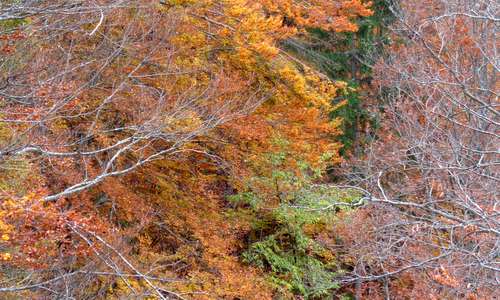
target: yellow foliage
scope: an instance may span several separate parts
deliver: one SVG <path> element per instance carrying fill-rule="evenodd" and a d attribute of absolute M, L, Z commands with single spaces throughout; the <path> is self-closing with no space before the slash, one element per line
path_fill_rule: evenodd
<path fill-rule="evenodd" d="M 252 111 L 252 114 L 238 119 L 211 133 L 202 146 L 194 142 L 188 147 L 211 153 L 232 165 L 230 170 L 214 167 L 214 162 L 202 164 L 200 157 L 179 157 L 193 160 L 188 163 L 172 161 L 145 167 L 148 174 L 134 175 L 143 184 L 148 179 L 155 183 L 138 192 L 137 185 L 119 184 L 120 179 L 112 178 L 97 187 L 113 200 L 112 214 L 104 214 L 106 220 L 116 213 L 120 219 L 131 224 L 135 221 L 143 226 L 135 236 L 140 254 L 137 260 L 145 264 L 162 262 L 186 264 L 187 282 L 165 284 L 166 288 L 174 288 L 182 292 L 190 293 L 202 290 L 208 292 L 199 299 L 271 299 L 271 289 L 257 270 L 241 264 L 236 254 L 242 247 L 242 234 L 248 231 L 249 223 L 244 221 L 231 222 L 224 213 L 224 192 L 220 171 L 231 172 L 234 188 L 240 189 L 244 180 L 273 169 L 261 159 L 264 154 L 285 148 L 290 157 L 285 162 L 290 169 L 297 170 L 299 162 L 305 162 L 315 169 L 336 161 L 339 147 L 334 138 L 339 132 L 339 120 L 330 121 L 328 113 L 339 106 L 331 107 L 331 101 L 346 84 L 331 82 L 279 48 L 279 41 L 297 34 L 306 26 L 318 26 L 328 30 L 351 31 L 356 29 L 350 18 L 371 13 L 357 0 L 341 1 L 339 7 L 330 5 L 332 1 L 313 0 L 305 10 L 302 1 L 282 0 L 217 0 L 164 0 L 156 12 L 160 16 L 175 16 L 176 30 L 170 33 L 167 21 L 157 25 L 158 36 L 168 39 L 161 49 L 147 56 L 147 64 L 140 63 L 148 49 L 156 47 L 154 39 L 150 44 L 141 37 L 139 45 L 126 45 L 123 52 L 102 75 L 114 79 L 132 72 L 135 65 L 143 65 L 136 73 L 142 84 L 161 90 L 166 96 L 165 109 L 156 120 L 166 132 L 183 133 L 195 132 L 203 126 L 210 114 L 223 107 L 235 107 L 240 116 Z M 130 289 L 144 291 L 149 289 L 143 281 L 132 278 L 121 278 L 107 292 L 108 299 L 117 299 L 130 295 Z M 19 201 L 4 200 L 0 216 L 1 242 L 11 242 L 12 227 L 2 221 L 6 214 L 12 213 L 24 201 L 33 200 L 36 195 L 30 194 Z M 150 99 L 133 86 L 119 95 L 126 99 L 133 99 L 127 104 L 147 106 Z M 78 108 L 82 112 L 93 110 L 100 104 L 101 95 L 96 91 L 83 96 Z M 119 37 L 127 21 L 126 16 L 111 16 L 109 37 Z M 117 104 L 116 110 L 140 124 L 142 120 L 139 112 Z M 52 123 L 54 130 L 67 131 L 70 126 L 63 121 Z M 260 98 L 269 100 L 255 110 L 245 107 L 246 103 L 259 104 Z M 160 223 L 181 236 L 172 238 L 166 230 L 155 228 Z M 110 137 L 96 136 L 95 140 L 103 144 L 113 144 Z M 142 220 L 149 208 L 155 212 L 151 220 Z M 277 139 L 287 140 L 286 148 L 273 143 Z M 1 253 L 0 257 L 3 261 L 12 259 L 11 253 Z M 146 15 L 142 21 L 145 28 L 150 26 Z M 107 124 L 96 124 L 96 133 Z M 7 134 L 0 123 L 0 136 Z M 290 17 L 296 26 L 285 24 Z M 157 69 L 164 71 L 168 75 L 157 75 Z M 189 102 L 188 108 L 175 109 Z M 214 146 L 210 138 L 221 142 Z M 192 240 L 186 241 L 182 235 L 188 235 Z M 324 161 L 325 152 L 331 160 Z M 156 74 L 152 79 L 144 75 Z M 334 18 L 334 22 L 328 22 L 328 17 Z"/>

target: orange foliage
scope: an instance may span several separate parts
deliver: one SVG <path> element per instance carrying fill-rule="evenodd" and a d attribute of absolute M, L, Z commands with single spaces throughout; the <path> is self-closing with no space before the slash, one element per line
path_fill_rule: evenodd
<path fill-rule="evenodd" d="M 357 25 L 351 21 L 355 18 L 361 16 L 365 17 L 374 14 L 370 9 L 371 3 L 358 0 L 343 0 L 339 1 L 317 0 L 310 1 L 294 0 L 263 0 L 262 2 L 267 10 L 274 14 L 281 15 L 288 19 L 288 24 L 309 27 L 315 27 L 338 32 L 353 31 L 357 31 Z"/>
<path fill-rule="evenodd" d="M 4 253 L 2 257 L 18 267 L 45 268 L 61 259 L 75 256 L 63 267 L 69 269 L 92 259 L 99 261 L 108 247 L 94 235 L 102 236 L 138 265 L 159 267 L 150 273 L 160 277 L 166 275 L 189 280 L 165 284 L 164 288 L 173 288 L 198 299 L 272 299 L 272 291 L 258 271 L 239 262 L 238 253 L 243 246 L 242 238 L 249 229 L 246 220 L 231 221 L 226 215 L 224 197 L 242 188 L 242 182 L 260 171 L 267 172 L 271 166 L 261 163 L 263 155 L 280 150 L 274 140 L 285 140 L 289 157 L 286 167 L 297 171 L 302 161 L 317 169 L 339 161 L 337 152 L 340 146 L 334 139 L 339 133 L 339 121 L 329 119 L 330 103 L 343 85 L 329 81 L 278 48 L 279 41 L 298 33 L 298 29 L 312 26 L 335 31 L 356 31 L 353 18 L 370 15 L 369 5 L 358 0 L 342 1 L 300 1 L 210 1 L 169 0 L 165 1 L 143 1 L 146 8 L 114 8 L 94 35 L 71 30 L 48 40 L 37 40 L 39 50 L 22 49 L 34 55 L 32 74 L 39 65 L 46 69 L 39 76 L 29 75 L 26 81 L 33 85 L 34 105 L 8 104 L 2 112 L 2 117 L 19 120 L 20 125 L 11 128 L 14 133 L 22 133 L 30 145 L 39 145 L 49 152 L 99 152 L 93 156 L 42 156 L 33 169 L 43 177 L 36 192 L 17 198 L 5 198 L 1 216 L 2 248 L 19 250 L 12 257 Z M 61 198 L 56 203 L 46 203 L 41 198 L 86 180 L 100 177 L 111 155 L 104 150 L 132 136 L 140 141 L 112 165 L 111 169 L 123 169 L 138 159 L 186 140 L 169 159 L 161 161 L 121 178 L 109 178 L 79 194 Z M 63 61 L 59 48 L 73 52 L 67 64 L 80 66 L 74 71 L 69 69 L 61 81 L 49 80 L 38 86 L 39 79 L 57 74 L 58 61 Z M 79 234 L 70 224 L 84 228 L 88 234 Z M 109 57 L 109 49 L 102 49 L 103 44 L 114 49 L 118 54 Z M 157 139 L 139 139 L 153 133 L 162 136 Z M 216 165 L 206 157 L 221 159 L 224 163 Z"/>

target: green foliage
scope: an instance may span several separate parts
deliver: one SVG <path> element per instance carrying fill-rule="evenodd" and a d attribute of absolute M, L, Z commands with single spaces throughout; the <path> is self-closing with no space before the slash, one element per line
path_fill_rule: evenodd
<path fill-rule="evenodd" d="M 341 96 L 333 100 L 333 102 L 337 102 L 339 100 L 345 100 L 346 104 L 343 106 L 330 113 L 331 119 L 341 118 L 342 122 L 341 126 L 342 134 L 338 137 L 340 142 L 344 145 L 340 152 L 341 155 L 346 154 L 346 151 L 352 148 L 354 143 L 358 139 L 360 126 L 364 124 L 368 124 L 374 130 L 378 129 L 379 125 L 379 121 L 377 117 L 371 115 L 369 111 L 363 107 L 360 93 L 359 92 L 360 86 L 355 82 L 351 81 L 343 92 Z"/>
<path fill-rule="evenodd" d="M 256 209 L 257 209 L 259 204 L 261 203 L 261 199 L 251 192 L 246 192 L 239 194 L 231 195 L 227 197 L 227 200 L 236 206 L 247 205 L 251 207 L 249 208 Z"/>
<path fill-rule="evenodd" d="M 0 30 L 3 31 L 9 31 L 17 28 L 20 26 L 24 25 L 26 22 L 26 20 L 24 19 L 8 19 L 10 20 L 6 20 L 0 21 Z"/>
<path fill-rule="evenodd" d="M 384 46 L 391 42 L 385 28 L 395 20 L 385 0 L 375 0 L 372 5 L 374 13 L 372 16 L 357 19 L 358 32 L 354 32 L 334 33 L 315 28 L 310 29 L 311 39 L 317 43 L 311 44 L 291 44 L 287 44 L 291 49 L 313 62 L 316 66 L 334 80 L 351 81 L 357 85 L 371 75 L 372 66 L 384 51 Z"/>
<path fill-rule="evenodd" d="M 334 282 L 334 273 L 326 268 L 325 264 L 319 260 L 309 255 L 305 255 L 295 250 L 284 250 L 280 248 L 277 242 L 274 238 L 269 238 L 263 241 L 253 244 L 251 249 L 244 254 L 244 259 L 249 262 L 264 268 L 264 264 L 269 265 L 273 273 L 271 277 L 271 281 L 278 286 L 286 288 L 293 293 L 302 295 L 307 299 L 321 298 L 327 296 L 331 290 L 338 288 L 338 284 Z"/>
<path fill-rule="evenodd" d="M 338 33 L 325 31 L 317 28 L 309 28 L 310 35 L 308 40 L 288 40 L 284 42 L 284 47 L 301 58 L 314 64 L 317 69 L 326 74 L 333 80 L 347 82 L 348 86 L 338 98 L 331 100 L 335 103 L 346 99 L 346 104 L 341 108 L 331 112 L 331 119 L 341 118 L 343 134 L 338 138 L 343 145 L 341 155 L 345 154 L 354 146 L 355 142 L 363 143 L 362 136 L 359 132 L 361 128 L 367 126 L 374 130 L 378 129 L 378 119 L 370 113 L 362 103 L 363 96 L 360 91 L 363 86 L 370 83 L 372 74 L 372 66 L 383 53 L 383 49 L 390 41 L 385 28 L 395 20 L 385 0 L 374 0 L 372 6 L 374 12 L 372 16 L 357 19 L 358 31 Z"/>
<path fill-rule="evenodd" d="M 19 17 L 21 18 L 14 18 L 2 20 L 0 22 L 0 34 L 4 31 L 10 31 L 14 30 L 23 25 L 26 25 L 29 21 L 25 18 Z M 0 3 L 0 9 L 4 6 L 8 6 L 14 4 L 20 4 L 23 2 L 19 0 L 8 1 L 10 0 L 2 0 L 2 3 Z"/>
<path fill-rule="evenodd" d="M 270 280 L 276 285 L 295 294 L 301 295 L 308 299 L 323 298 L 339 287 L 335 280 L 337 273 L 337 267 L 334 261 L 329 261 L 325 256 L 326 249 L 304 233 L 303 226 L 308 223 L 310 224 L 318 221 L 316 216 L 294 213 L 284 207 L 273 212 L 268 222 L 259 222 L 254 224 L 254 232 L 264 232 L 268 230 L 276 230 L 276 231 L 252 243 L 247 251 L 243 253 L 243 260 L 258 267 L 270 272 Z"/>
<path fill-rule="evenodd" d="M 252 230 L 248 236 L 248 248 L 242 255 L 243 261 L 258 267 L 269 273 L 270 280 L 284 295 L 291 293 L 302 296 L 306 299 L 326 299 L 333 291 L 339 287 L 335 280 L 341 270 L 337 264 L 334 254 L 315 240 L 315 234 L 322 232 L 334 221 L 336 212 L 349 206 L 336 206 L 331 204 L 340 202 L 351 203 L 359 200 L 360 195 L 356 192 L 314 184 L 315 173 L 305 163 L 298 166 L 303 168 L 302 172 L 296 173 L 288 170 L 283 163 L 290 158 L 285 154 L 286 142 L 279 152 L 263 155 L 273 167 L 272 172 L 266 176 L 254 177 L 248 183 L 249 190 L 227 198 L 233 203 L 246 205 L 253 215 Z M 280 204 L 272 210 L 265 206 L 274 202 L 276 194 Z"/>

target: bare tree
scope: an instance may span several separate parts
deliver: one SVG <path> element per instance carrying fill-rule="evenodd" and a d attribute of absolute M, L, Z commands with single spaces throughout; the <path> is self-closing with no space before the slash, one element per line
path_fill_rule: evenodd
<path fill-rule="evenodd" d="M 159 1 L 108 0 L 104 1 L 15 1 L 0 5 L 0 20 L 22 20 L 16 28 L 3 28 L 6 37 L 15 32 L 22 32 L 24 38 L 12 42 L 17 49 L 13 54 L 1 58 L 0 65 L 2 72 L 0 91 L 2 102 L 0 122 L 11 132 L 10 139 L 1 143 L 0 156 L 2 161 L 29 154 L 31 158 L 44 160 L 43 168 L 55 166 L 67 181 L 59 190 L 45 197 L 48 202 L 89 188 L 109 177 L 125 174 L 148 162 L 181 152 L 193 150 L 183 146 L 223 123 L 251 111 L 267 98 L 268 94 L 251 80 L 236 82 L 215 65 L 183 67 L 178 61 L 191 55 L 173 41 L 183 29 L 182 11 L 173 9 L 162 11 Z"/>
<path fill-rule="evenodd" d="M 380 86 L 379 95 L 385 102 L 380 139 L 367 148 L 364 158 L 354 164 L 357 172 L 350 175 L 351 182 L 361 188 L 366 206 L 359 210 L 355 222 L 345 225 L 353 231 L 357 225 L 357 235 L 349 235 L 347 249 L 357 262 L 352 274 L 343 279 L 347 283 L 358 282 L 358 297 L 362 297 L 361 282 L 379 281 L 387 299 L 397 297 L 402 285 L 393 280 L 412 276 L 412 287 L 404 287 L 416 297 L 423 294 L 439 297 L 463 298 L 471 296 L 489 297 L 498 292 L 500 281 L 500 216 L 498 196 L 499 162 L 498 57 L 497 49 L 498 5 L 497 1 L 452 1 L 430 0 L 395 2 L 391 3 L 392 10 L 398 20 L 393 27 L 392 45 L 384 58 L 375 68 L 375 77 Z"/>
<path fill-rule="evenodd" d="M 126 174 L 152 161 L 192 151 L 201 152 L 196 144 L 198 139 L 223 123 L 251 112 L 270 96 L 271 89 L 262 87 L 256 80 L 231 73 L 217 58 L 216 49 L 210 53 L 208 45 L 191 45 L 187 35 L 192 29 L 192 22 L 187 22 L 187 13 L 182 7 L 167 9 L 158 1 L 120 0 L 69 1 L 1 1 L 0 6 L 0 172 L 8 171 L 16 160 L 33 162 L 30 166 L 44 175 L 42 186 L 49 188 L 43 200 L 52 202 L 91 188 L 111 177 Z M 184 298 L 162 287 L 162 283 L 169 282 L 175 277 L 137 264 L 129 254 L 130 248 L 121 236 L 114 240 L 67 218 L 67 212 L 59 211 L 56 219 L 62 222 L 60 228 L 78 245 L 83 244 L 93 250 L 83 263 L 62 251 L 47 269 L 28 268 L 21 270 L 16 282 L 2 282 L 1 295 L 34 291 L 49 297 L 71 299 L 97 296 L 104 297 L 109 286 L 121 278 L 126 285 L 128 277 L 146 283 L 146 288 L 140 291 L 129 285 L 129 293 L 139 298 L 178 299 Z M 207 43 L 217 49 L 217 32 L 226 25 L 203 16 L 194 16 L 201 19 L 206 27 Z M 0 206 L 10 199 L 18 199 L 9 192 L 1 189 Z M 53 220 L 54 216 L 41 210 L 35 218 Z M 33 215 L 33 208 L 30 202 L 19 214 Z M 96 287 L 103 287 L 95 295 L 84 294 Z M 197 64 L 195 60 L 201 57 L 207 60 Z M 99 280 L 106 277 L 108 286 Z M 178 42 L 187 36 L 189 41 Z"/>

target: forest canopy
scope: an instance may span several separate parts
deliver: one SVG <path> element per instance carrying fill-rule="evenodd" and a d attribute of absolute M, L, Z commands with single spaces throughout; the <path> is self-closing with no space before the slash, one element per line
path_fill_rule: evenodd
<path fill-rule="evenodd" d="M 494 1 L 298 0 L 9 0 L 0 2 L 0 299 L 422 299 L 492 299 L 500 286 L 500 226 L 498 198 L 498 61 L 497 50 L 498 6 Z"/>

